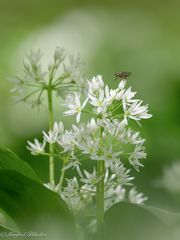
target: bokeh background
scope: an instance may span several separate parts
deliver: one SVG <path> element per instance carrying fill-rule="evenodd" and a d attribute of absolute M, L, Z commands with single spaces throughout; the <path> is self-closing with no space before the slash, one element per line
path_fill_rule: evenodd
<path fill-rule="evenodd" d="M 161 0 L 157 1 L 139 0 L 123 0 L 117 1 L 111 0 L 97 1 L 93 0 L 89 1 L 31 0 L 0 0 L 0 143 L 12 149 L 31 165 L 44 181 L 47 181 L 48 163 L 47 159 L 32 157 L 26 149 L 26 141 L 41 136 L 42 129 L 47 129 L 47 113 L 45 108 L 38 112 L 23 104 L 14 105 L 10 91 L 13 85 L 7 78 L 22 71 L 22 58 L 28 50 L 41 48 L 44 53 L 44 64 L 51 57 L 56 46 L 62 46 L 74 54 L 79 53 L 86 66 L 86 76 L 90 77 L 96 74 L 102 74 L 104 78 L 111 86 L 115 86 L 114 73 L 118 71 L 131 71 L 132 75 L 128 82 L 137 91 L 139 97 L 143 99 L 145 103 L 149 103 L 150 111 L 153 115 L 152 119 L 144 122 L 142 130 L 143 136 L 147 139 L 146 144 L 148 156 L 144 162 L 146 166 L 137 174 L 136 184 L 139 190 L 144 192 L 149 198 L 149 204 L 163 207 L 167 209 L 180 211 L 180 170 L 176 175 L 172 182 L 177 185 L 176 191 L 170 191 L 162 188 L 159 180 L 162 176 L 164 167 L 175 161 L 180 161 L 180 34 L 180 2 L 176 0 Z M 57 111 L 56 120 L 61 119 L 59 100 L 56 104 Z M 70 124 L 66 121 L 66 125 Z"/>

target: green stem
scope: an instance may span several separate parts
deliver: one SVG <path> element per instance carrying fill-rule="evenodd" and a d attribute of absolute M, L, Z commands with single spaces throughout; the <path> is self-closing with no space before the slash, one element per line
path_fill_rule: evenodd
<path fill-rule="evenodd" d="M 100 179 L 97 185 L 96 195 L 96 199 L 97 203 L 96 202 L 97 208 L 97 240 L 103 240 L 104 238 L 104 185 L 105 167 L 105 161 L 101 160 L 99 160 L 97 164 L 97 177 L 100 178 Z M 100 147 L 102 147 L 103 143 L 102 141 L 103 127 L 101 127 L 100 134 L 101 139 L 100 143 Z"/>
<path fill-rule="evenodd" d="M 104 238 L 104 184 L 105 166 L 105 161 L 98 161 L 97 166 L 97 173 L 98 177 L 102 177 L 101 178 L 97 185 L 97 239 L 99 240 L 103 240 Z"/>
<path fill-rule="evenodd" d="M 49 154 L 50 152 L 49 161 L 49 181 L 53 186 L 55 185 L 54 174 L 54 155 L 53 157 L 54 153 L 54 144 L 49 144 Z M 47 91 L 48 91 L 48 100 L 49 116 L 49 130 L 52 130 L 53 128 L 54 117 L 53 114 L 53 105 L 52 96 L 51 81 L 49 83 L 49 87 Z"/>
<path fill-rule="evenodd" d="M 58 192 L 61 193 L 61 192 L 63 185 L 64 181 L 65 173 L 64 167 L 66 166 L 67 158 L 65 157 L 63 161 L 63 165 L 61 170 L 61 174 L 59 184 Z"/>

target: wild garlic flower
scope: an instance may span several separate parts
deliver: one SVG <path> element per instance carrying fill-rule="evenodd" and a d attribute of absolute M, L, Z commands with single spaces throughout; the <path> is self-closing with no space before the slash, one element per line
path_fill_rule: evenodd
<path fill-rule="evenodd" d="M 133 102 L 125 112 L 125 118 L 127 123 L 127 118 L 130 118 L 135 120 L 138 121 L 142 119 L 147 119 L 151 117 L 151 114 L 148 114 L 148 105 L 144 106 L 141 106 L 142 102 L 142 101 L 137 100 Z"/>
<path fill-rule="evenodd" d="M 81 199 L 80 187 L 76 177 L 72 178 L 74 179 L 68 179 L 67 181 L 67 185 L 64 189 L 64 192 L 62 194 L 63 199 L 65 200 L 71 210 L 75 213 L 79 211 L 83 208 L 83 201 Z"/>
<path fill-rule="evenodd" d="M 129 196 L 129 200 L 131 203 L 138 204 L 143 204 L 148 198 L 143 195 L 143 193 L 138 193 L 136 189 L 137 188 L 132 188 L 129 192 L 129 194 L 128 198 Z"/>
<path fill-rule="evenodd" d="M 44 141 L 48 143 L 52 143 L 50 144 L 57 142 L 59 137 L 59 135 L 61 135 L 63 133 L 64 129 L 63 123 L 62 122 L 56 123 L 58 122 L 55 122 L 53 128 L 53 130 L 51 130 L 47 133 L 44 131 L 43 130 Z"/>
<path fill-rule="evenodd" d="M 32 107 L 36 106 L 40 106 L 43 102 L 44 96 L 46 92 L 50 89 L 55 92 L 59 95 L 64 98 L 70 91 L 80 91 L 84 87 L 83 82 L 84 82 L 83 77 L 80 70 L 82 65 L 79 59 L 79 57 L 69 56 L 63 48 L 56 47 L 52 61 L 49 64 L 47 68 L 43 68 L 41 61 L 42 59 L 42 54 L 40 50 L 32 51 L 24 58 L 23 63 L 23 74 L 14 77 L 11 79 L 15 82 L 15 86 L 11 91 L 18 93 L 17 101 L 29 103 Z"/>
<path fill-rule="evenodd" d="M 101 75 L 97 75 L 96 77 L 93 77 L 91 81 L 88 81 L 89 92 L 92 94 L 95 94 L 93 93 L 100 91 L 98 90 L 104 87 L 104 82 Z"/>
<path fill-rule="evenodd" d="M 135 145 L 135 146 L 134 150 L 129 157 L 129 161 L 131 165 L 132 164 L 137 171 L 139 171 L 139 167 L 143 167 L 143 164 L 138 160 L 146 158 L 147 154 L 145 152 L 145 148 L 142 144 L 139 144 Z"/>
<path fill-rule="evenodd" d="M 82 110 L 83 110 L 86 105 L 88 99 L 85 100 L 82 104 L 81 106 L 80 97 L 77 93 L 73 93 L 75 94 L 70 94 L 68 95 L 64 104 L 64 106 L 68 108 L 70 110 L 65 111 L 64 114 L 66 116 L 70 116 L 76 114 L 76 119 L 77 123 L 79 123 L 81 115 Z"/>
<path fill-rule="evenodd" d="M 118 161 L 119 162 L 112 162 L 110 166 L 110 169 L 113 174 L 115 174 L 116 178 L 118 183 L 122 185 L 131 185 L 131 183 L 130 183 L 134 178 L 135 177 L 131 177 L 129 174 L 131 170 L 130 169 L 126 169 L 122 163 Z"/>
<path fill-rule="evenodd" d="M 135 97 L 134 96 L 136 95 L 136 92 L 132 92 L 131 87 L 130 87 L 126 90 L 125 91 L 122 97 L 122 102 L 124 111 L 126 111 L 129 105 L 130 105 L 137 100 L 133 98 Z"/>
<path fill-rule="evenodd" d="M 43 143 L 40 143 L 36 138 L 34 141 L 34 143 L 33 143 L 29 141 L 28 140 L 28 144 L 27 148 L 31 153 L 32 155 L 36 155 L 44 153 L 45 149 L 44 151 L 46 144 L 46 143 L 44 140 Z"/>
<path fill-rule="evenodd" d="M 107 190 L 109 191 L 105 191 L 105 210 L 107 210 L 115 204 L 124 200 L 125 199 L 126 189 L 119 185 L 114 188 L 112 187 Z"/>
<path fill-rule="evenodd" d="M 132 166 L 138 171 L 143 165 L 141 161 L 146 155 L 144 145 L 145 139 L 141 138 L 140 133 L 135 131 L 129 127 L 130 119 L 138 122 L 144 119 L 150 118 L 152 115 L 148 113 L 148 106 L 143 106 L 142 101 L 135 98 L 136 92 L 131 91 L 131 88 L 125 89 L 126 80 L 121 81 L 116 89 L 110 89 L 103 81 L 102 76 L 99 75 L 88 81 L 86 91 L 84 96 L 78 96 L 78 100 L 69 101 L 69 95 L 65 105 L 69 110 L 64 113 L 67 115 L 76 115 L 76 122 L 80 123 L 82 113 L 91 114 L 93 117 L 88 122 L 75 126 L 70 130 L 71 134 L 75 136 L 73 149 L 74 154 L 78 154 L 79 160 L 84 159 L 90 159 L 96 161 L 104 161 L 106 169 L 104 178 L 105 200 L 106 209 L 119 201 L 126 199 L 125 192 L 125 186 L 131 185 L 134 178 L 130 175 L 130 169 L 127 169 L 123 163 L 127 159 Z M 81 177 L 80 181 L 85 183 L 89 193 L 92 197 L 97 188 L 98 176 L 90 182 L 92 175 L 86 171 L 85 172 L 84 181 Z M 141 203 L 147 199 L 140 194 L 140 195 L 134 190 L 130 190 L 129 195 L 129 201 L 137 203 Z M 93 171 L 93 178 L 97 174 L 95 168 Z M 83 101 L 81 101 L 82 98 L 87 100 Z M 90 179 L 86 179 L 87 175 Z"/>
<path fill-rule="evenodd" d="M 98 184 L 103 178 L 104 182 L 104 195 L 105 211 L 110 207 L 120 201 L 127 200 L 133 203 L 139 204 L 144 202 L 147 198 L 140 194 L 133 188 L 128 192 L 128 188 L 133 185 L 132 181 L 134 177 L 130 175 L 132 165 L 138 171 L 143 166 L 142 159 L 146 158 L 146 154 L 144 145 L 145 139 L 141 138 L 139 131 L 133 130 L 130 124 L 133 120 L 137 122 L 151 117 L 147 106 L 142 106 L 142 101 L 134 98 L 136 93 L 132 92 L 131 88 L 125 89 L 126 84 L 126 80 L 121 80 L 116 89 L 110 89 L 105 83 L 100 75 L 98 75 L 87 82 L 85 91 L 80 94 L 75 92 L 68 95 L 63 105 L 68 109 L 63 113 L 67 116 L 75 115 L 76 119 L 77 125 L 72 125 L 72 129 L 65 130 L 62 123 L 55 123 L 53 129 L 47 133 L 43 131 L 44 141 L 55 145 L 56 150 L 55 154 L 60 156 L 60 159 L 66 159 L 65 164 L 62 171 L 72 169 L 76 171 L 76 176 L 71 179 L 66 179 L 64 186 L 59 193 L 67 203 L 74 213 L 77 213 L 86 207 L 94 201 Z M 99 176 L 96 169 L 98 161 L 104 161 L 105 169 L 104 175 Z M 84 169 L 84 161 L 90 161 L 93 170 Z M 91 118 L 86 122 L 82 122 L 81 117 L 82 114 L 89 114 Z"/>
<path fill-rule="evenodd" d="M 95 167 L 92 173 L 87 172 L 89 171 L 84 170 L 85 177 L 81 179 L 81 183 L 82 182 L 89 185 L 96 185 L 99 181 L 101 177 L 98 177 L 96 171 Z"/>
<path fill-rule="evenodd" d="M 71 131 L 67 131 L 67 130 L 63 133 L 65 134 L 60 135 L 58 138 L 57 142 L 59 146 L 61 146 L 65 153 L 66 152 L 70 151 L 70 153 L 73 151 L 75 142 L 75 137 L 72 130 Z"/>

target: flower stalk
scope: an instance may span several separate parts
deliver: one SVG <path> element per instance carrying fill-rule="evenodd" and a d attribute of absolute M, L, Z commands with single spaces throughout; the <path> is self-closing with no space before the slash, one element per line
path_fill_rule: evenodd
<path fill-rule="evenodd" d="M 63 166 L 62 166 L 60 178 L 59 183 L 58 192 L 61 193 L 64 181 L 65 173 L 66 169 L 65 171 L 66 162 L 69 160 L 65 157 L 63 160 Z"/>
<path fill-rule="evenodd" d="M 97 239 L 99 240 L 103 240 L 104 238 L 104 185 L 105 167 L 105 161 L 103 160 L 99 160 L 97 163 L 97 177 L 100 179 L 98 183 L 97 184 L 96 194 L 97 194 L 97 229 Z M 100 134 L 101 138 L 100 145 L 102 145 L 102 139 L 103 129 L 101 126 L 100 130 Z"/>
<path fill-rule="evenodd" d="M 104 238 L 104 184 L 105 166 L 105 161 L 101 160 L 103 161 L 98 161 L 97 166 L 97 176 L 100 177 L 100 180 L 97 185 L 97 239 L 99 240 L 103 240 Z"/>
<path fill-rule="evenodd" d="M 53 108 L 52 91 L 51 84 L 51 80 L 49 83 L 49 86 L 47 90 L 48 96 L 48 101 L 49 117 L 49 131 L 53 129 L 54 119 Z M 49 154 L 50 152 L 49 161 L 49 181 L 52 185 L 53 186 L 55 185 L 54 174 L 54 145 L 53 143 L 49 143 Z"/>

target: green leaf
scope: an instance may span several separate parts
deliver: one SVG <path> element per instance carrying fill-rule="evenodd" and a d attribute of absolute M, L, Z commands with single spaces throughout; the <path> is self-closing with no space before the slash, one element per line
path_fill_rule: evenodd
<path fill-rule="evenodd" d="M 43 232 L 47 235 L 48 239 L 67 239 L 65 240 L 75 239 L 75 233 L 74 220 L 71 213 L 68 208 L 64 201 L 58 195 L 37 182 L 30 179 L 14 171 L 10 170 L 0 170 L 0 206 L 16 223 L 18 227 L 21 231 L 32 231 Z"/>
<path fill-rule="evenodd" d="M 4 148 L 5 147 L 0 146 L 0 169 L 14 170 L 15 171 L 31 179 L 36 181 L 41 182 L 41 181 L 34 171 L 26 162 L 22 160 L 14 153 L 8 149 Z"/>
<path fill-rule="evenodd" d="M 13 231 L 1 225 L 0 226 L 0 233 L 6 232 L 10 232 Z M 0 237 L 1 239 L 1 235 Z"/>
<path fill-rule="evenodd" d="M 157 208 L 158 207 L 146 206 L 141 206 L 144 208 L 149 211 L 162 221 L 164 223 L 171 226 L 172 225 L 173 225 L 179 222 L 180 220 L 180 213 L 171 212 L 165 209 Z"/>
<path fill-rule="evenodd" d="M 171 227 L 165 224 L 151 212 L 142 206 L 137 205 L 123 202 L 124 203 L 119 203 L 114 206 L 106 212 L 105 217 L 105 240 L 110 240 L 108 239 L 117 240 L 121 240 L 119 239 L 128 240 L 168 240 L 173 239 Z"/>
<path fill-rule="evenodd" d="M 5 230 L 2 229 L 6 229 L 7 231 L 18 232 L 19 230 L 16 225 L 12 218 L 5 212 L 1 209 L 0 210 L 0 230 L 1 232 Z"/>

